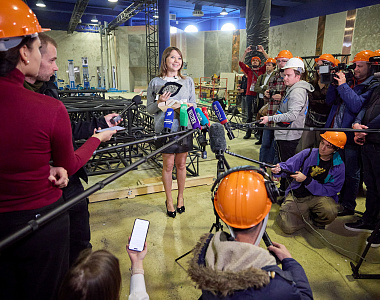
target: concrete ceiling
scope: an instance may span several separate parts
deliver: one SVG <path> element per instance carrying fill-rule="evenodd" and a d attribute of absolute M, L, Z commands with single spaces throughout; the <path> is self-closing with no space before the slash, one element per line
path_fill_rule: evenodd
<path fill-rule="evenodd" d="M 102 23 L 105 21 L 110 22 L 114 19 L 129 6 L 134 5 L 132 1 L 118 0 L 115 4 L 106 0 L 42 0 L 47 6 L 43 8 L 35 6 L 38 0 L 26 0 L 27 3 L 37 16 L 42 26 L 50 28 L 54 30 L 68 30 L 70 21 L 74 10 L 75 4 L 80 2 L 87 4 L 81 17 L 82 23 L 91 23 L 91 19 L 95 16 Z M 186 24 L 197 24 L 209 21 L 213 19 L 233 18 L 240 19 L 245 17 L 245 10 L 246 0 L 211 0 L 207 1 L 189 0 L 169 0 L 169 6 L 170 14 L 175 14 L 177 21 L 171 21 L 171 25 L 180 27 Z M 318 16 L 375 4 L 380 3 L 380 0 L 365 0 L 367 1 L 347 0 L 343 1 L 339 0 L 272 0 L 271 7 L 271 24 L 272 26 Z M 132 25 L 145 25 L 145 15 L 141 12 L 132 17 Z M 195 17 L 191 14 L 196 6 L 203 11 L 204 17 Z M 229 14 L 221 17 L 220 13 L 224 7 Z"/>

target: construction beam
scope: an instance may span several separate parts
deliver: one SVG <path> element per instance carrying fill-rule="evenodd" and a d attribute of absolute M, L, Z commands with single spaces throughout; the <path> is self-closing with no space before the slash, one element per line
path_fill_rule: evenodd
<path fill-rule="evenodd" d="M 73 33 L 77 26 L 89 2 L 89 0 L 77 0 L 76 5 L 75 3 L 74 9 L 72 13 L 67 32 L 69 34 Z"/>
<path fill-rule="evenodd" d="M 144 3 L 149 1 L 138 0 L 134 2 L 118 15 L 115 19 L 111 21 L 108 25 L 109 30 L 112 30 L 124 23 L 129 19 L 131 18 L 144 9 Z"/>

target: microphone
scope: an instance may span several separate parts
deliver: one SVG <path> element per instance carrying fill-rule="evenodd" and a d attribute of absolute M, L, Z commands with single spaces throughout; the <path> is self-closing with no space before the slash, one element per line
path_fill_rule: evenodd
<path fill-rule="evenodd" d="M 218 123 L 213 123 L 210 127 L 209 131 L 210 143 L 211 151 L 216 154 L 223 154 L 227 147 L 226 142 L 224 129 L 222 125 Z"/>
<path fill-rule="evenodd" d="M 137 105 L 142 104 L 141 96 L 140 95 L 136 95 L 132 98 L 132 102 L 123 109 L 119 114 L 119 115 L 114 117 L 110 119 L 110 123 L 114 125 L 119 121 L 121 120 L 123 113 L 124 115 L 126 111 L 130 109 L 133 105 Z"/>
<path fill-rule="evenodd" d="M 195 110 L 197 116 L 199 120 L 201 126 L 204 126 L 209 124 L 209 121 L 208 120 L 200 108 L 197 107 Z"/>
<path fill-rule="evenodd" d="M 212 107 L 219 121 L 225 128 L 227 132 L 227 135 L 230 140 L 234 139 L 235 137 L 228 123 L 228 121 L 222 107 L 221 106 L 219 102 L 220 101 L 215 101 L 212 103 Z"/>
<path fill-rule="evenodd" d="M 164 126 L 164 133 L 170 133 L 171 131 L 172 126 L 174 117 L 174 109 L 169 107 L 165 113 Z"/>
<path fill-rule="evenodd" d="M 193 129 L 201 129 L 201 128 L 197 115 L 193 106 L 192 106 L 187 109 L 188 116 Z"/>
<path fill-rule="evenodd" d="M 188 120 L 187 105 L 185 104 L 181 104 L 180 109 L 180 123 L 181 129 L 182 131 L 187 129 L 188 124 Z"/>
<path fill-rule="evenodd" d="M 208 121 L 208 126 L 210 126 L 210 122 L 208 114 L 207 109 L 206 107 L 202 107 L 202 111 L 207 119 Z"/>

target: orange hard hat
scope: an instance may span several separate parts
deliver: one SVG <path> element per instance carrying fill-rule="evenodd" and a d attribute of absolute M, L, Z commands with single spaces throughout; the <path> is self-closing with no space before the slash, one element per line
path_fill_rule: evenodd
<path fill-rule="evenodd" d="M 275 56 L 276 61 L 278 58 L 289 58 L 287 59 L 293 58 L 293 57 L 292 53 L 288 50 L 281 50 L 278 54 L 276 58 Z"/>
<path fill-rule="evenodd" d="M 276 64 L 276 60 L 273 58 L 268 58 L 265 63 L 265 64 L 270 63 Z"/>
<path fill-rule="evenodd" d="M 342 62 L 340 60 L 336 58 L 335 61 L 335 66 L 337 66 Z"/>
<path fill-rule="evenodd" d="M 376 54 L 373 56 L 380 56 L 380 49 L 379 49 L 373 52 Z"/>
<path fill-rule="evenodd" d="M 301 60 L 302 61 L 303 61 L 302 57 L 298 56 L 294 56 L 294 58 L 297 58 Z"/>
<path fill-rule="evenodd" d="M 329 54 L 323 54 L 321 55 L 317 58 L 314 60 L 317 62 L 323 60 L 323 61 L 327 61 L 331 62 L 334 66 L 338 65 L 336 64 L 336 60 L 333 55 Z"/>
<path fill-rule="evenodd" d="M 259 61 L 261 64 L 261 60 L 260 57 L 256 56 L 251 58 L 251 62 L 255 59 Z"/>
<path fill-rule="evenodd" d="M 258 225 L 266 216 L 269 212 L 272 205 L 272 202 L 268 194 L 263 175 L 253 170 L 240 170 L 237 168 L 236 170 L 228 172 L 221 181 L 215 193 L 214 200 L 214 208 L 219 217 L 228 225 L 234 228 L 247 229 Z"/>
<path fill-rule="evenodd" d="M 5 51 L 11 47 L 6 47 L 15 43 L 17 44 L 12 47 L 17 46 L 21 41 L 20 37 L 31 35 L 50 30 L 51 29 L 43 29 L 40 25 L 36 16 L 30 8 L 21 0 L 8 0 L 6 1 L 2 1 L 0 8 L 0 41 L 2 41 L 1 50 Z M 15 38 L 18 37 L 14 42 L 10 41 L 10 38 Z M 7 39 L 7 45 L 4 44 L 4 39 Z M 20 40 L 18 43 L 17 40 Z"/>
<path fill-rule="evenodd" d="M 343 132 L 338 132 L 328 131 L 320 135 L 321 137 L 333 145 L 342 149 L 344 148 L 345 144 L 346 144 L 347 138 L 346 134 Z"/>
<path fill-rule="evenodd" d="M 364 62 L 369 62 L 369 58 L 376 55 L 375 54 L 373 51 L 369 50 L 364 50 L 357 53 L 352 61 L 353 62 L 363 61 Z"/>

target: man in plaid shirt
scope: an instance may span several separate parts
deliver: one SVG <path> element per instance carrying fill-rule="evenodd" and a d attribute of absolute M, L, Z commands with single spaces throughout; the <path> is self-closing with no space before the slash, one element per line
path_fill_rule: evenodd
<path fill-rule="evenodd" d="M 273 77 L 269 80 L 268 85 L 268 90 L 264 94 L 264 100 L 268 105 L 268 109 L 267 116 L 275 115 L 277 111 L 282 99 L 285 94 L 286 87 L 283 80 L 283 72 L 280 71 L 285 65 L 288 60 L 293 57 L 292 53 L 287 50 L 281 50 L 276 58 L 278 69 Z M 274 130 L 263 130 L 262 144 L 260 150 L 259 159 L 260 161 L 272 164 L 277 162 L 274 161 L 275 156 L 274 135 Z M 274 127 L 274 122 L 268 122 L 265 126 Z"/>

